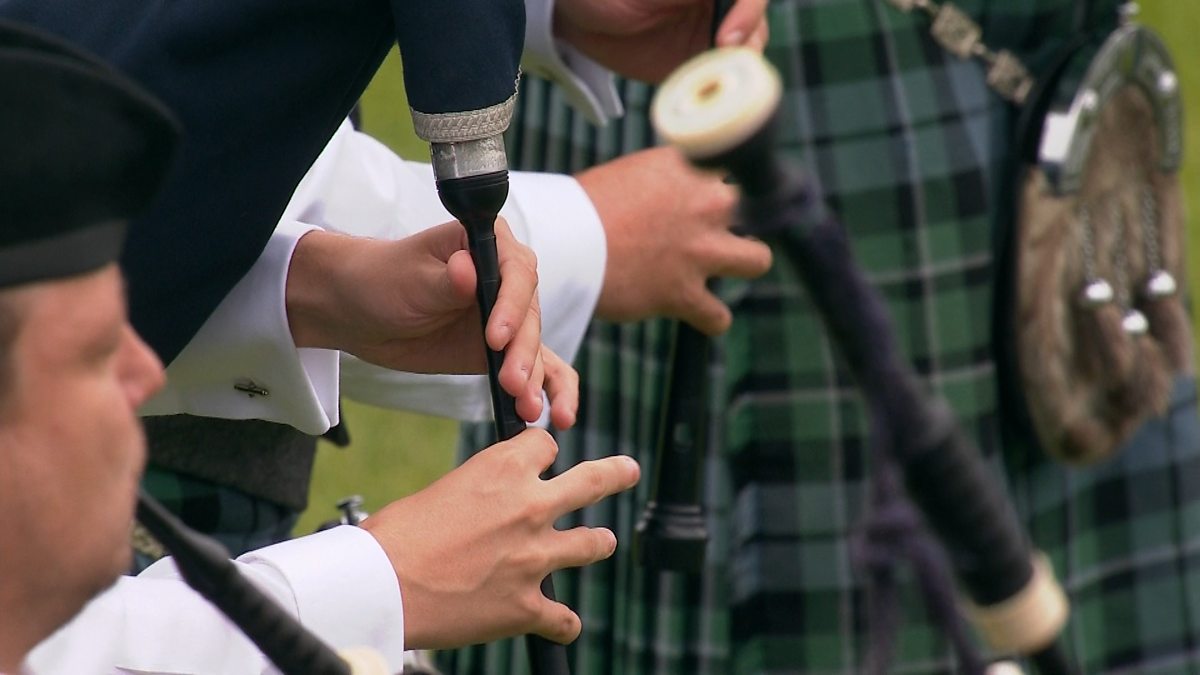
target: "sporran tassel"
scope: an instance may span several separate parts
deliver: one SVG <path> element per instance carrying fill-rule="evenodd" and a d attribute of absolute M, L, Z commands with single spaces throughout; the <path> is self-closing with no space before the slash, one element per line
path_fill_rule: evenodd
<path fill-rule="evenodd" d="M 1088 208 L 1082 207 L 1078 213 L 1085 284 L 1079 297 L 1076 318 L 1078 355 L 1085 369 L 1105 384 L 1105 389 L 1113 389 L 1125 380 L 1135 361 L 1134 344 L 1124 326 L 1124 315 L 1117 301 L 1117 292 L 1107 280 L 1099 276 L 1095 243 L 1097 235 Z"/>
<path fill-rule="evenodd" d="M 1166 215 L 1160 212 L 1150 185 L 1144 185 L 1141 196 L 1141 216 L 1145 253 L 1148 273 L 1137 297 L 1138 307 L 1147 318 L 1151 334 L 1160 344 L 1168 365 L 1173 372 L 1192 372 L 1192 345 L 1190 324 L 1186 309 L 1183 305 L 1176 280 L 1166 268 L 1162 253 L 1160 218 Z"/>
<path fill-rule="evenodd" d="M 1162 352 L 1171 371 L 1176 372 L 1191 372 L 1193 368 L 1193 360 L 1190 324 L 1186 309 L 1178 294 L 1164 295 L 1153 295 L 1144 292 L 1139 299 L 1138 307 L 1147 316 L 1151 335 L 1161 346 Z"/>

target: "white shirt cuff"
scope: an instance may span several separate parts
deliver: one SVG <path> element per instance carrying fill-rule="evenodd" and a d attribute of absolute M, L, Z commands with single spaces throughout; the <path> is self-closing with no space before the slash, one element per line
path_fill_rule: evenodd
<path fill-rule="evenodd" d="M 96 597 L 74 619 L 36 647 L 25 664 L 33 673 L 277 673 L 253 644 L 216 609 L 183 581 L 173 558 L 165 558 L 136 577 L 121 577 L 113 587 Z M 372 535 L 361 528 L 343 526 L 247 554 L 235 561 L 239 571 L 334 650 L 365 646 L 383 655 L 393 673 L 402 668 L 404 641 L 403 607 L 398 582 L 386 555 Z"/>
<path fill-rule="evenodd" d="M 522 61 L 522 68 L 552 81 L 560 87 L 569 103 L 584 114 L 593 124 L 604 125 L 610 119 L 623 115 L 623 106 L 617 93 L 612 72 L 563 41 L 554 39 L 552 27 L 555 0 L 544 0 L 539 2 L 527 2 L 525 50 Z"/>
<path fill-rule="evenodd" d="M 277 583 L 285 583 L 291 591 L 296 615 L 302 624 L 334 648 L 368 647 L 381 653 L 394 673 L 402 669 L 404 646 L 404 622 L 401 592 L 396 575 L 387 556 L 375 538 L 365 530 L 350 525 L 335 528 L 257 550 L 241 556 L 238 561 L 254 568 L 265 575 L 268 569 L 275 574 Z"/>
<path fill-rule="evenodd" d="M 187 414 L 232 419 L 259 419 L 288 424 L 307 434 L 320 434 L 338 422 L 338 360 L 337 351 L 295 348 L 286 315 L 285 296 L 288 267 L 296 244 L 303 235 L 317 227 L 293 220 L 280 223 L 258 261 L 230 292 L 180 354 L 167 368 L 167 386 L 138 411 L 143 415 Z"/>

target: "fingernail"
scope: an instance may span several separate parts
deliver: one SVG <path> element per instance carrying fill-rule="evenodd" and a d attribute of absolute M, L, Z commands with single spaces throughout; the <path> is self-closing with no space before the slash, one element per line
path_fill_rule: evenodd
<path fill-rule="evenodd" d="M 721 42 L 722 46 L 735 46 L 743 44 L 745 37 L 745 33 L 739 30 L 733 30 L 723 35 Z"/>

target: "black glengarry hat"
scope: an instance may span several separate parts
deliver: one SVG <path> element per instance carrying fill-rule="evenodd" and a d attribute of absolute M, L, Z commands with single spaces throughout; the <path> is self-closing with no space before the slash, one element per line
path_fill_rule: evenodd
<path fill-rule="evenodd" d="M 14 22 L 0 21 L 0 288 L 82 274 L 118 259 L 128 221 L 147 207 L 162 182 L 174 152 L 179 127 L 165 107 L 111 67 L 62 40 Z"/>

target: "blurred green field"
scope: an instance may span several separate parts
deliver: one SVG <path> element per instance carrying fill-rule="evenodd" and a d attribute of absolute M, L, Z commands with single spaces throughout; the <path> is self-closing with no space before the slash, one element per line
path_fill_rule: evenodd
<path fill-rule="evenodd" d="M 385 410 L 346 402 L 344 412 L 352 438 L 351 446 L 342 450 L 323 443 L 318 452 L 309 508 L 296 527 L 297 535 L 311 532 L 319 522 L 335 516 L 335 500 L 350 494 L 363 494 L 368 512 L 421 488 L 451 468 L 458 427 L 453 421 Z M 1191 111 L 1186 137 L 1187 147 L 1183 179 L 1191 208 L 1189 215 L 1189 282 L 1194 294 L 1200 287 L 1200 271 L 1195 263 L 1200 257 L 1200 235 L 1195 233 L 1195 210 L 1200 207 L 1200 40 L 1200 0 L 1151 0 L 1142 2 L 1142 20 L 1159 31 L 1173 51 L 1183 88 L 1186 111 Z M 363 99 L 363 128 L 407 158 L 426 159 L 428 149 L 413 135 L 401 84 L 399 61 L 393 53 Z"/>

